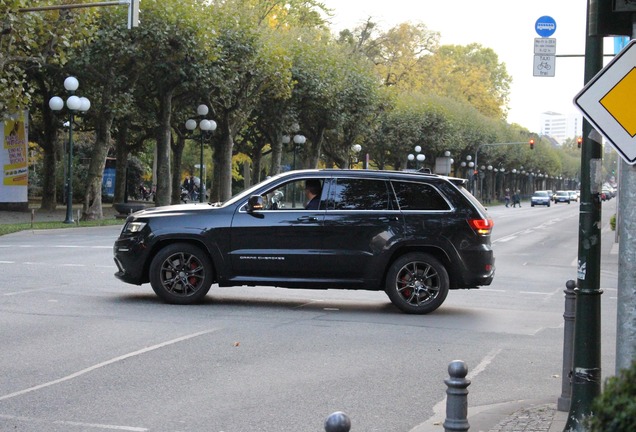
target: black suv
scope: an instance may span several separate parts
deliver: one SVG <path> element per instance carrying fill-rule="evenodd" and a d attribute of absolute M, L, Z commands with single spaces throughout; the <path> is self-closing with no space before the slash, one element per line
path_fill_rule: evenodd
<path fill-rule="evenodd" d="M 139 285 L 149 282 L 157 295 L 168 303 L 185 304 L 201 301 L 215 281 L 219 286 L 273 286 L 291 288 L 385 290 L 391 301 L 403 312 L 421 314 L 432 312 L 442 304 L 450 289 L 473 288 L 490 284 L 494 275 L 494 260 L 490 237 L 493 223 L 482 206 L 463 186 L 465 180 L 423 173 L 362 170 L 305 170 L 289 172 L 267 179 L 221 204 L 186 204 L 146 209 L 129 216 L 114 246 L 114 258 L 119 271 L 114 275 L 125 282 Z M 305 209 L 311 190 L 318 193 L 319 202 L 312 201 L 313 209 Z"/>

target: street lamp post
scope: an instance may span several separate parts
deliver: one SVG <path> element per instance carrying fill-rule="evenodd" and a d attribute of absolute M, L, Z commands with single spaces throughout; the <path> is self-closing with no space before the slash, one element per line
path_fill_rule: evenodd
<path fill-rule="evenodd" d="M 199 171 L 200 179 L 199 202 L 203 203 L 206 188 L 205 187 L 205 179 L 203 175 L 203 167 L 204 169 L 203 156 L 204 142 L 208 137 L 208 133 L 212 132 L 216 129 L 217 125 L 215 121 L 206 119 L 205 118 L 209 111 L 209 109 L 206 104 L 202 104 L 197 107 L 197 114 L 201 119 L 198 125 L 200 130 L 200 158 Z M 192 119 L 188 119 L 185 125 L 187 130 L 191 132 L 195 130 L 197 126 L 196 120 Z"/>
<path fill-rule="evenodd" d="M 350 155 L 349 168 L 353 168 L 353 165 L 357 163 L 358 161 L 358 155 L 360 152 L 362 148 L 360 144 L 355 144 L 351 146 L 350 151 L 351 149 Z"/>
<path fill-rule="evenodd" d="M 416 160 L 416 170 L 419 170 L 420 164 L 424 162 L 425 160 L 425 155 L 421 153 L 422 149 L 422 147 L 418 145 L 414 147 L 414 148 L 416 155 L 412 154 L 412 153 L 408 155 L 408 161 L 412 161 Z"/>
<path fill-rule="evenodd" d="M 472 158 L 471 154 L 466 156 L 466 161 L 462 161 L 460 164 L 461 168 L 465 168 L 465 176 L 466 174 L 468 181 L 469 179 L 469 190 L 473 193 L 475 192 L 474 188 L 473 179 L 474 174 L 473 172 L 473 168 L 475 165 L 473 161 L 472 163 Z"/>
<path fill-rule="evenodd" d="M 64 86 L 70 96 L 65 102 L 69 112 L 69 144 L 67 165 L 66 196 L 67 201 L 66 216 L 64 223 L 70 224 L 74 223 L 72 207 L 73 198 L 72 179 L 73 138 L 73 131 L 74 117 L 77 112 L 85 113 L 90 107 L 90 100 L 84 97 L 79 97 L 74 94 L 79 86 L 77 78 L 70 76 L 65 79 Z M 54 111 L 58 112 L 62 110 L 64 106 L 64 102 L 62 98 L 54 95 L 49 101 L 49 107 Z"/>
<path fill-rule="evenodd" d="M 486 203 L 490 205 L 492 197 L 494 195 L 494 191 L 493 184 L 494 186 L 493 177 L 493 166 L 488 164 L 487 169 L 489 173 L 488 182 L 487 192 L 485 200 Z"/>
<path fill-rule="evenodd" d="M 306 137 L 305 136 L 300 134 L 296 134 L 293 138 L 294 145 L 293 150 L 293 170 L 296 170 L 296 155 L 298 150 L 304 145 L 306 141 Z"/>

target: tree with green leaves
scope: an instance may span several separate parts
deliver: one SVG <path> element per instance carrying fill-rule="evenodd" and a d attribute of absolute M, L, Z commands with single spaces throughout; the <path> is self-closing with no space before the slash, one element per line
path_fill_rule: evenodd
<path fill-rule="evenodd" d="M 56 183 L 56 162 L 62 159 L 62 128 L 63 120 L 60 115 L 52 112 L 48 105 L 50 98 L 55 95 L 66 97 L 66 92 L 63 87 L 63 81 L 70 73 L 65 67 L 75 47 L 91 37 L 94 28 L 91 24 L 95 16 L 95 9 L 82 9 L 80 10 L 59 10 L 28 12 L 20 12 L 15 18 L 15 28 L 9 33 L 15 36 L 12 43 L 15 49 L 28 54 L 21 63 L 26 83 L 25 87 L 16 86 L 13 91 L 22 92 L 22 101 L 28 103 L 31 121 L 29 131 L 31 139 L 37 142 L 44 152 L 42 200 L 41 205 L 42 210 L 54 210 L 57 204 Z"/>
<path fill-rule="evenodd" d="M 136 65 L 136 51 L 121 10 L 102 10 L 94 25 L 100 30 L 76 50 L 67 68 L 82 80 L 82 91 L 92 102 L 91 110 L 87 114 L 87 119 L 94 125 L 95 139 L 91 153 L 86 181 L 83 186 L 83 205 L 82 220 L 103 219 L 102 202 L 102 181 L 107 156 L 113 153 L 112 129 L 115 118 L 123 118 L 129 114 L 134 104 L 129 90 L 134 87 L 142 72 Z"/>
<path fill-rule="evenodd" d="M 432 56 L 428 56 L 419 71 L 421 79 L 419 89 L 431 92 L 469 103 L 486 116 L 498 119 L 505 119 L 507 112 L 507 108 L 511 78 L 506 71 L 505 64 L 499 62 L 498 57 L 492 49 L 474 43 L 465 46 L 455 45 L 447 45 L 439 47 Z"/>

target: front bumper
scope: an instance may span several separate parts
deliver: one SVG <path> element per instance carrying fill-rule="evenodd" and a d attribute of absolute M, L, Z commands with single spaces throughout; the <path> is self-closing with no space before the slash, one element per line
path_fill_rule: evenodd
<path fill-rule="evenodd" d="M 114 276 L 124 282 L 137 285 L 149 282 L 147 267 L 147 260 L 149 252 L 145 244 L 141 239 L 134 237 L 120 237 L 115 243 L 113 249 L 114 261 L 118 269 Z"/>

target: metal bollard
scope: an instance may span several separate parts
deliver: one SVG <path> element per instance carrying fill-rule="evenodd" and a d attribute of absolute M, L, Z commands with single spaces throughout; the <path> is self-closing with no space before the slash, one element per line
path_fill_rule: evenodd
<path fill-rule="evenodd" d="M 326 432 L 349 432 L 351 427 L 351 422 L 348 416 L 342 412 L 338 411 L 329 415 L 325 422 L 324 428 Z"/>
<path fill-rule="evenodd" d="M 573 279 L 566 282 L 565 297 L 564 326 L 563 359 L 562 374 L 562 393 L 557 402 L 557 407 L 558 411 L 563 411 L 567 412 L 570 410 L 571 396 L 571 379 L 570 379 L 573 363 L 574 332 L 575 324 L 576 295 L 575 294 L 576 283 Z"/>
<path fill-rule="evenodd" d="M 469 424 L 467 419 L 468 403 L 467 398 L 468 392 L 467 388 L 471 382 L 466 377 L 468 370 L 464 361 L 456 360 L 450 363 L 448 367 L 449 379 L 444 380 L 447 386 L 447 395 L 446 418 L 443 424 L 444 432 L 464 432 L 469 430 Z"/>

